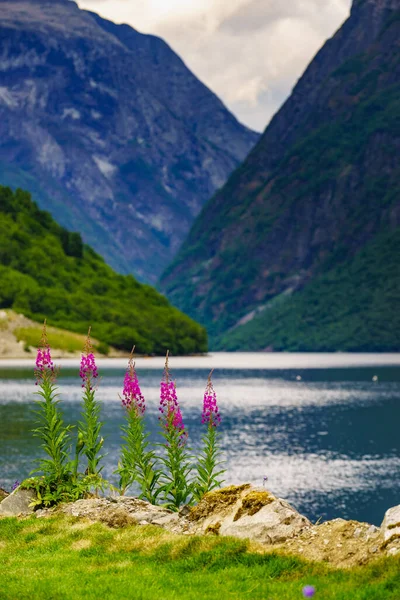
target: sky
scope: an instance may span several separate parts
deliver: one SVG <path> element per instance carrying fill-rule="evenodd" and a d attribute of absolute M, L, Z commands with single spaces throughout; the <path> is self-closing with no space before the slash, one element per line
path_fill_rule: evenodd
<path fill-rule="evenodd" d="M 191 70 L 209 87 L 216 93 L 239 120 L 255 130 L 262 131 L 287 97 L 309 62 L 327 39 L 331 37 L 349 15 L 351 0 L 77 0 L 79 7 L 91 10 L 116 23 L 127 23 L 142 32 L 160 36 L 177 52 Z"/>

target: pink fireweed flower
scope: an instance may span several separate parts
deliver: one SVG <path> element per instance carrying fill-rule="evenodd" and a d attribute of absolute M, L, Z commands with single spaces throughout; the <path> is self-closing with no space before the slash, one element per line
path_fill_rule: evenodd
<path fill-rule="evenodd" d="M 203 401 L 202 424 L 209 424 L 216 427 L 221 423 L 221 419 L 219 411 L 217 404 L 217 400 L 215 391 L 211 379 L 213 371 L 211 371 L 209 375 Z"/>
<path fill-rule="evenodd" d="M 128 367 L 124 380 L 124 385 L 121 399 L 123 406 L 129 410 L 134 409 L 138 415 L 143 415 L 145 411 L 145 400 L 142 394 L 135 369 L 135 364 L 133 360 L 133 355 L 134 349 L 133 349 L 129 360 Z"/>
<path fill-rule="evenodd" d="M 47 337 L 46 324 L 46 319 L 43 326 L 42 335 L 39 346 L 37 352 L 35 371 L 36 381 L 36 385 L 39 380 L 43 378 L 46 374 L 50 373 L 55 376 L 55 370 L 53 361 L 52 361 L 50 348 Z"/>
<path fill-rule="evenodd" d="M 170 379 L 170 374 L 168 361 L 169 359 L 169 352 L 167 352 L 164 371 L 163 375 L 163 379 L 160 385 L 160 405 L 159 409 L 161 414 L 169 414 L 171 411 L 174 412 L 179 408 L 176 390 L 175 382 Z"/>
<path fill-rule="evenodd" d="M 159 409 L 160 413 L 160 419 L 164 417 L 166 426 L 167 428 L 171 422 L 173 428 L 180 431 L 181 440 L 183 444 L 187 437 L 183 420 L 178 401 L 175 382 L 171 380 L 168 361 L 169 359 L 169 351 L 167 351 L 164 373 L 160 386 L 160 405 Z"/>
<path fill-rule="evenodd" d="M 178 429 L 184 431 L 185 427 L 184 426 L 182 415 L 179 407 L 175 410 L 172 424 L 175 429 Z"/>
<path fill-rule="evenodd" d="M 93 351 L 93 347 L 91 342 L 90 335 L 91 327 L 89 329 L 81 359 L 80 366 L 80 376 L 82 380 L 82 387 L 86 387 L 87 384 L 92 390 L 91 383 L 92 379 L 98 378 L 98 374 L 97 367 L 95 361 L 95 357 Z"/>

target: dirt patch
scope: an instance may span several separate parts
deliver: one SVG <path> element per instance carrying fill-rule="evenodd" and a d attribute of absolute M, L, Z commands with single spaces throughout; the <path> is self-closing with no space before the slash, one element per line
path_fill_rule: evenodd
<path fill-rule="evenodd" d="M 100 522 L 101 522 L 112 528 L 121 528 L 129 526 L 135 524 L 136 520 L 131 516 L 129 514 L 126 510 L 119 508 L 112 510 L 108 507 L 106 510 L 102 511 L 99 518 Z"/>
<path fill-rule="evenodd" d="M 377 528 L 366 523 L 360 523 L 356 521 L 346 521 L 342 519 L 336 519 L 316 526 L 311 527 L 305 530 L 299 536 L 280 545 L 280 549 L 286 553 L 296 554 L 310 560 L 326 562 L 335 567 L 346 568 L 367 563 L 383 555 L 381 531 Z"/>
<path fill-rule="evenodd" d="M 0 488 L 0 502 L 10 494 L 5 490 L 2 488 Z"/>
<path fill-rule="evenodd" d="M 191 521 L 196 521 L 205 518 L 214 512 L 223 512 L 228 508 L 235 504 L 240 498 L 244 490 L 251 488 L 250 484 L 245 484 L 240 486 L 229 486 L 220 490 L 207 493 L 202 499 L 199 504 L 191 509 L 188 518 Z"/>
<path fill-rule="evenodd" d="M 261 510 L 265 506 L 273 502 L 276 499 L 273 495 L 266 491 L 255 491 L 257 490 L 249 492 L 242 500 L 242 506 L 238 510 L 235 515 L 233 520 L 236 521 L 245 515 L 251 516 L 255 514 Z"/>

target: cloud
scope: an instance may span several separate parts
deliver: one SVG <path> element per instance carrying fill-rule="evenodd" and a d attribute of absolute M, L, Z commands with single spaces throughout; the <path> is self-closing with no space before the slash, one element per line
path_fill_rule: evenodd
<path fill-rule="evenodd" d="M 258 130 L 263 130 L 270 119 L 288 95 L 309 62 L 328 37 L 332 36 L 349 14 L 351 0 L 289 0 L 279 3 L 275 0 L 191 0 L 77 0 L 80 7 L 92 10 L 113 21 L 128 23 L 140 31 L 156 34 L 164 38 L 181 57 L 192 71 L 217 94 L 241 121 Z"/>

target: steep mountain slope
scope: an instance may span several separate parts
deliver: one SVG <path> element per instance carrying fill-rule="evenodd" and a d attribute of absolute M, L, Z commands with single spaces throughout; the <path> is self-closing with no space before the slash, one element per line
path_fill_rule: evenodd
<path fill-rule="evenodd" d="M 216 96 L 194 77 L 181 60 L 161 39 L 140 33 L 125 25 L 115 25 L 90 12 L 81 10 L 71 0 L 0 0 L 0 35 L 2 42 L 0 64 L 0 182 L 29 189 L 42 207 L 50 211 L 63 226 L 76 230 L 120 272 L 133 272 L 143 280 L 154 281 L 173 257 L 203 204 L 247 154 L 259 136 L 238 123 Z"/>
<path fill-rule="evenodd" d="M 88 246 L 84 245 L 79 234 L 70 232 L 58 225 L 47 212 L 40 210 L 27 192 L 18 190 L 14 193 L 8 188 L 0 186 L 0 308 L 12 308 L 35 320 L 42 322 L 46 317 L 49 323 L 79 333 L 86 333 L 89 325 L 97 339 L 123 350 L 130 351 L 134 343 L 138 352 L 164 354 L 168 348 L 176 354 L 207 351 L 207 337 L 204 329 L 174 308 L 152 287 L 139 283 L 130 275 L 126 276 L 117 274 Z"/>
<path fill-rule="evenodd" d="M 397 266 L 400 253 L 398 230 L 400 217 L 400 0 L 357 0 L 353 5 L 350 18 L 317 55 L 248 158 L 203 210 L 177 257 L 162 279 L 162 287 L 179 307 L 208 327 L 215 346 L 227 348 L 323 349 L 392 349 L 400 347 L 400 323 L 379 341 L 377 333 L 394 314 L 395 306 L 390 314 L 384 297 L 375 290 L 373 306 L 366 299 L 357 302 L 359 278 L 353 277 L 355 268 L 362 271 L 363 257 L 370 262 L 372 247 L 382 262 L 373 266 L 377 278 L 371 277 L 371 300 L 374 283 L 391 287 L 393 299 L 399 298 L 400 273 Z M 390 246 L 396 260 L 389 265 L 385 251 L 380 252 L 378 241 L 385 232 L 391 237 Z M 356 316 L 363 328 L 355 343 L 352 328 L 344 327 L 344 314 Z M 338 312 L 332 310 L 330 296 L 341 297 L 342 304 Z M 374 342 L 367 336 L 371 309 L 374 322 Z M 337 336 L 328 335 L 336 327 Z"/>

